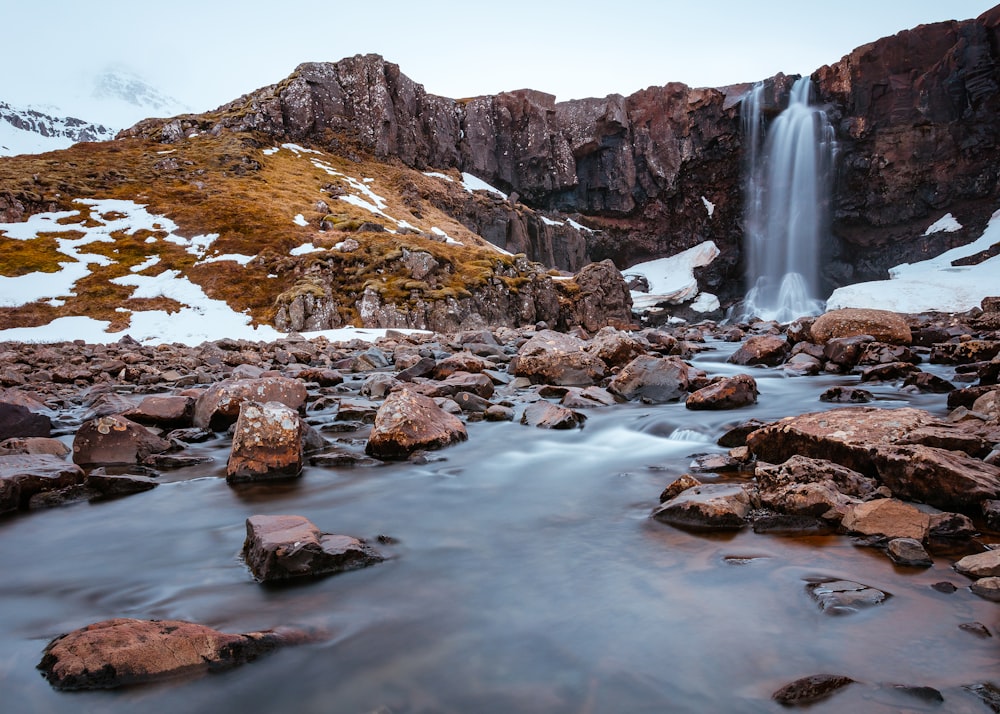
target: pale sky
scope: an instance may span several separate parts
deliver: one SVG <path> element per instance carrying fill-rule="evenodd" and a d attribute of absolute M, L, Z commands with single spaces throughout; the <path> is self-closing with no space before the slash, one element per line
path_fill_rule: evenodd
<path fill-rule="evenodd" d="M 529 87 L 557 95 L 558 100 L 631 92 L 677 80 L 693 86 L 718 86 L 762 79 L 780 72 L 803 75 L 836 61 L 856 47 L 923 23 L 975 17 L 994 5 L 993 0 L 757 0 L 542 1 L 511 0 L 495 3 L 453 2 L 446 0 L 320 0 L 241 0 L 169 0 L 165 2 L 51 0 L 36 2 L 5 0 L 2 12 L 4 70 L 0 76 L 0 101 L 57 103 L 68 87 L 114 62 L 125 66 L 196 111 L 209 110 L 244 93 L 281 80 L 303 61 L 334 61 L 359 53 L 379 53 L 432 93 L 458 98 Z"/>

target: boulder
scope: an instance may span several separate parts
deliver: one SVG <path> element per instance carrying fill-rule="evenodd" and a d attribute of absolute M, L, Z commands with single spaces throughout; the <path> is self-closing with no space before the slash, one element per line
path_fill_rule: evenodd
<path fill-rule="evenodd" d="M 0 441 L 15 437 L 49 437 L 51 433 L 51 419 L 46 415 L 34 412 L 23 404 L 7 401 L 6 396 L 0 399 Z"/>
<path fill-rule="evenodd" d="M 245 401 L 255 401 L 259 403 L 279 402 L 295 410 L 302 409 L 307 397 L 307 391 L 304 383 L 296 379 L 277 376 L 256 379 L 226 380 L 214 384 L 197 398 L 193 418 L 194 426 L 221 431 L 226 429 L 237 420 L 240 412 L 240 405 Z"/>
<path fill-rule="evenodd" d="M 59 457 L 65 457 L 71 453 L 71 449 L 64 443 L 56 438 L 44 437 L 26 437 L 22 438 L 10 438 L 0 442 L 0 454 L 47 454 Z"/>
<path fill-rule="evenodd" d="M 408 388 L 402 388 L 388 396 L 376 414 L 374 424 L 366 446 L 366 453 L 381 459 L 404 459 L 417 450 L 442 448 L 467 439 L 467 432 L 460 419 L 444 411 L 429 397 L 417 393 Z"/>
<path fill-rule="evenodd" d="M 970 587 L 971 592 L 984 599 L 994 602 L 1000 602 L 1000 577 L 993 576 L 981 578 L 972 583 Z"/>
<path fill-rule="evenodd" d="M 564 407 L 545 401 L 540 401 L 528 405 L 521 416 L 521 424 L 548 429 L 572 429 L 583 426 L 586 416 Z"/>
<path fill-rule="evenodd" d="M 776 335 L 765 334 L 750 337 L 729 357 L 728 362 L 740 365 L 756 365 L 777 366 L 784 361 L 790 350 L 790 345 L 784 337 Z"/>
<path fill-rule="evenodd" d="M 970 512 L 981 510 L 981 501 L 1000 498 L 1000 467 L 990 465 L 961 452 L 920 445 L 880 445 L 872 450 L 872 457 L 879 479 L 899 498 L 923 502 L 942 509 Z"/>
<path fill-rule="evenodd" d="M 820 396 L 820 401 L 838 403 L 850 403 L 857 404 L 870 402 L 874 400 L 874 395 L 870 391 L 860 388 L 841 386 L 836 386 L 826 389 Z"/>
<path fill-rule="evenodd" d="M 758 394 L 757 383 L 750 375 L 740 374 L 731 377 L 725 377 L 688 395 L 685 404 L 686 408 L 693 410 L 718 410 L 738 408 L 756 403 Z"/>
<path fill-rule="evenodd" d="M 571 335 L 549 330 L 541 330 L 520 348 L 512 370 L 516 376 L 527 377 L 533 382 L 561 385 L 582 386 L 594 384 L 606 374 L 607 366 L 600 358 L 586 351 L 587 343 Z"/>
<path fill-rule="evenodd" d="M 995 577 L 1000 575 L 1000 550 L 988 550 L 983 552 L 965 556 L 955 563 L 954 567 L 956 571 L 971 578 Z"/>
<path fill-rule="evenodd" d="M 688 489 L 703 485 L 699 480 L 690 474 L 683 474 L 664 488 L 659 497 L 659 502 L 663 503 L 672 499 Z"/>
<path fill-rule="evenodd" d="M 598 357 L 609 367 L 621 367 L 646 351 L 641 342 L 627 333 L 612 327 L 608 326 L 602 328 L 591 340 L 587 348 L 590 353 Z"/>
<path fill-rule="evenodd" d="M 446 379 L 457 372 L 461 372 L 477 374 L 490 369 L 495 369 L 497 365 L 493 362 L 470 352 L 459 352 L 445 358 L 436 364 L 431 373 L 434 378 L 440 380 Z"/>
<path fill-rule="evenodd" d="M 573 409 L 612 406 L 618 403 L 618 399 L 605 389 L 595 386 L 585 388 L 569 387 L 561 398 L 560 403 L 564 407 Z"/>
<path fill-rule="evenodd" d="M 246 520 L 247 535 L 242 550 L 242 557 L 258 582 L 271 582 L 303 577 L 318 577 L 362 568 L 385 560 L 380 554 L 361 540 L 348 536 L 323 533 L 309 519 L 294 515 L 254 515 Z"/>
<path fill-rule="evenodd" d="M 307 638 L 301 633 L 278 630 L 240 634 L 226 634 L 199 624 L 172 620 L 144 620 L 120 618 L 96 623 L 54 639 L 47 646 L 38 668 L 53 688 L 61 690 L 82 690 L 107 689 L 162 680 L 209 671 L 221 671 L 253 660 L 279 646 L 303 642 Z"/>
<path fill-rule="evenodd" d="M 761 504 L 766 507 L 788 515 L 817 516 L 829 521 L 840 521 L 852 506 L 875 493 L 878 487 L 875 481 L 856 472 L 828 461 L 795 455 L 782 464 L 759 464 L 755 472 Z"/>
<path fill-rule="evenodd" d="M 231 450 L 227 463 L 227 481 L 234 483 L 300 476 L 303 464 L 303 448 L 304 424 L 296 411 L 279 402 L 260 403 L 246 400 L 241 405 L 233 436 Z"/>
<path fill-rule="evenodd" d="M 85 487 L 96 494 L 94 498 L 98 500 L 103 499 L 110 499 L 151 490 L 160 484 L 150 476 L 139 474 L 110 474 L 103 468 L 97 468 L 92 470 L 86 475 Z"/>
<path fill-rule="evenodd" d="M 440 381 L 430 381 L 415 385 L 411 389 L 427 396 L 434 397 L 450 397 L 462 392 L 467 392 L 475 394 L 485 399 L 489 399 L 493 395 L 495 388 L 492 380 L 488 375 L 480 373 L 471 373 L 458 371 Z"/>
<path fill-rule="evenodd" d="M 677 357 L 640 356 L 628 363 L 611 381 L 607 387 L 608 391 L 627 400 L 639 400 L 643 402 L 657 404 L 678 401 L 683 398 L 691 388 L 693 378 L 698 378 L 699 372 Z"/>
<path fill-rule="evenodd" d="M 171 447 L 171 443 L 152 433 L 145 427 L 121 416 L 109 415 L 85 422 L 78 430 L 74 438 L 72 449 L 74 462 L 81 465 L 104 464 L 124 464 L 141 462 L 151 455 L 165 452 Z"/>
<path fill-rule="evenodd" d="M 148 396 L 133 408 L 125 411 L 122 415 L 138 423 L 158 425 L 167 428 L 181 428 L 191 425 L 194 411 L 195 398 L 186 396 Z"/>
<path fill-rule="evenodd" d="M 893 344 L 910 345 L 912 338 L 910 328 L 905 319 L 899 314 L 885 310 L 854 308 L 845 308 L 828 312 L 816 319 L 811 326 L 811 334 L 814 341 L 821 344 L 827 343 L 830 339 L 860 335 L 869 335 L 878 341 Z"/>
<path fill-rule="evenodd" d="M 854 366 L 858 363 L 865 351 L 866 347 L 874 342 L 874 338 L 869 335 L 852 335 L 852 336 L 832 338 L 825 342 L 823 346 L 823 358 L 829 362 L 844 368 L 849 368 Z"/>
<path fill-rule="evenodd" d="M 852 507 L 844 517 L 841 523 L 843 528 L 851 533 L 887 539 L 902 538 L 911 538 L 922 542 L 927 539 L 930 526 L 930 516 L 911 505 L 895 499 L 879 499 L 858 504 Z"/>
<path fill-rule="evenodd" d="M 891 560 L 897 565 L 913 567 L 930 567 L 934 563 L 920 541 L 916 539 L 903 537 L 890 540 L 886 549 Z"/>
<path fill-rule="evenodd" d="M 43 454 L 41 455 L 0 455 L 0 514 L 26 508 L 31 497 L 39 493 L 53 491 L 84 483 L 85 473 L 80 467 L 55 456 Z"/>
<path fill-rule="evenodd" d="M 743 528 L 746 524 L 746 518 L 750 511 L 750 499 L 745 489 L 737 484 L 702 484 L 685 490 L 671 499 L 659 505 L 650 515 L 655 519 L 668 524 L 692 530 L 730 530 Z"/>

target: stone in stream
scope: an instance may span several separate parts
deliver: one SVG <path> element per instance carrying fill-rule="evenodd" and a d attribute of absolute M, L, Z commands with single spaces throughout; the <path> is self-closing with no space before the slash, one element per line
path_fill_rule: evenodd
<path fill-rule="evenodd" d="M 926 540 L 930 529 L 930 516 L 914 506 L 895 499 L 880 499 L 857 504 L 850 508 L 841 523 L 844 529 L 851 533 L 887 539 L 902 538 L 910 538 L 922 542 Z"/>
<path fill-rule="evenodd" d="M 195 398 L 186 396 L 150 396 L 145 398 L 136 406 L 124 412 L 122 416 L 142 424 L 152 424 L 168 428 L 179 428 L 191 426 L 194 410 Z"/>
<path fill-rule="evenodd" d="M 679 401 L 692 389 L 692 377 L 699 372 L 677 357 L 640 356 L 628 363 L 608 384 L 608 391 L 626 400 L 639 400 L 645 403 L 658 404 Z"/>
<path fill-rule="evenodd" d="M 1000 576 L 1000 548 L 966 556 L 955 563 L 954 567 L 956 571 L 971 578 L 979 578 Z"/>
<path fill-rule="evenodd" d="M 860 388 L 841 386 L 835 386 L 829 388 L 820 395 L 820 401 L 838 403 L 867 403 L 874 400 L 874 396 L 870 391 Z"/>
<path fill-rule="evenodd" d="M 811 325 L 810 332 L 814 341 L 820 344 L 826 344 L 830 339 L 862 335 L 868 335 L 881 342 L 900 345 L 910 345 L 912 340 L 911 330 L 906 320 L 898 313 L 874 309 L 846 308 L 828 312 L 818 317 Z"/>
<path fill-rule="evenodd" d="M 31 498 L 39 493 L 55 491 L 82 484 L 85 479 L 85 473 L 80 467 L 55 456 L 44 454 L 40 455 L 0 455 L 0 514 L 27 507 Z"/>
<path fill-rule="evenodd" d="M 0 454 L 47 454 L 61 458 L 71 454 L 71 449 L 64 443 L 55 438 L 45 437 L 20 437 L 18 438 L 9 438 L 0 442 Z"/>
<path fill-rule="evenodd" d="M 961 452 L 917 444 L 917 445 L 879 446 L 871 450 L 879 479 L 900 498 L 927 503 L 938 508 L 965 511 L 980 510 L 981 501 L 1000 498 L 1000 467 L 994 466 Z"/>
<path fill-rule="evenodd" d="M 694 530 L 729 530 L 743 528 L 746 524 L 746 518 L 750 511 L 750 499 L 745 489 L 737 484 L 703 484 L 686 490 L 669 500 L 663 503 L 652 512 L 651 517 L 667 524 Z"/>
<path fill-rule="evenodd" d="M 467 432 L 461 420 L 443 410 L 430 398 L 407 388 L 403 388 L 389 394 L 378 411 L 366 447 L 366 453 L 379 459 L 404 459 L 417 450 L 442 448 L 467 439 Z"/>
<path fill-rule="evenodd" d="M 583 426 L 586 417 L 582 414 L 558 405 L 545 401 L 540 401 L 528 405 L 523 412 L 521 419 L 521 424 L 547 429 L 572 429 Z"/>
<path fill-rule="evenodd" d="M 381 562 L 385 559 L 376 551 L 361 540 L 349 536 L 323 533 L 312 523 L 304 517 L 292 515 L 255 515 L 246 520 L 247 535 L 242 550 L 242 557 L 255 578 L 262 583 L 302 577 L 313 577 L 333 574 L 366 567 Z"/>
<path fill-rule="evenodd" d="M 279 402 L 258 403 L 251 401 L 241 403 L 239 416 L 235 426 L 231 449 L 227 464 L 227 481 L 235 483 L 300 476 L 303 464 L 303 448 L 304 424 L 296 411 Z"/>
<path fill-rule="evenodd" d="M 759 393 L 756 381 L 748 374 L 739 374 L 731 377 L 725 377 L 688 395 L 685 404 L 686 408 L 692 410 L 718 410 L 738 408 L 756 403 Z"/>
<path fill-rule="evenodd" d="M 846 580 L 831 579 L 810 582 L 806 587 L 808 593 L 816 601 L 823 612 L 833 615 L 843 615 L 857 612 L 862 609 L 881 605 L 891 596 L 887 593 L 863 584 Z"/>
<path fill-rule="evenodd" d="M 122 416 L 110 415 L 90 420 L 81 425 L 73 439 L 73 462 L 83 465 L 139 463 L 152 454 L 161 453 L 171 448 L 171 443 L 154 434 L 145 427 Z"/>
<path fill-rule="evenodd" d="M 0 400 L 0 441 L 13 437 L 50 437 L 52 426 L 50 416 L 34 412 L 26 405 L 13 401 L 14 397 L 5 395 Z"/>
<path fill-rule="evenodd" d="M 249 662 L 280 646 L 307 642 L 311 637 L 300 631 L 279 629 L 241 634 L 227 634 L 199 624 L 174 620 L 147 620 L 119 618 L 92 624 L 56 638 L 47 645 L 38 667 L 51 686 L 59 690 L 83 690 L 108 689 L 227 669 Z"/>
<path fill-rule="evenodd" d="M 607 370 L 606 364 L 598 357 L 587 351 L 587 343 L 574 336 L 549 330 L 542 330 L 521 346 L 515 362 L 512 366 L 513 375 L 530 379 L 533 383 L 542 383 L 573 386 L 585 386 L 593 384 L 602 378 Z"/>
<path fill-rule="evenodd" d="M 995 602 L 1000 602 L 1000 577 L 994 576 L 988 576 L 980 579 L 971 584 L 970 589 L 973 593 L 982 598 Z"/>
<path fill-rule="evenodd" d="M 915 567 L 929 567 L 933 565 L 933 561 L 920 541 L 912 538 L 893 538 L 887 545 L 887 553 L 892 561 L 897 565 Z"/>
<path fill-rule="evenodd" d="M 777 366 L 784 361 L 790 350 L 790 345 L 784 337 L 766 334 L 749 337 L 729 358 L 729 363 L 748 366 L 753 365 Z"/>
<path fill-rule="evenodd" d="M 194 427 L 210 428 L 216 431 L 223 431 L 236 421 L 240 412 L 240 405 L 246 401 L 255 401 L 259 403 L 279 402 L 297 411 L 306 403 L 307 391 L 304 383 L 298 380 L 277 376 L 256 379 L 234 380 L 223 380 L 212 385 L 197 398 L 193 418 Z"/>
<path fill-rule="evenodd" d="M 772 694 L 772 699 L 785 706 L 805 706 L 829 697 L 834 693 L 855 682 L 850 677 L 830 674 L 818 674 L 801 678 L 782 687 Z"/>

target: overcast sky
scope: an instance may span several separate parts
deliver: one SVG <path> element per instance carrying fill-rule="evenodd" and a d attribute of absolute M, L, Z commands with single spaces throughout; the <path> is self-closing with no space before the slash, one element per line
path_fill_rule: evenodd
<path fill-rule="evenodd" d="M 303 61 L 333 61 L 359 53 L 379 53 L 432 93 L 457 98 L 528 87 L 555 94 L 560 100 L 634 91 L 676 80 L 695 86 L 717 86 L 761 79 L 778 73 L 805 74 L 836 61 L 857 46 L 923 23 L 976 17 L 995 3 L 991 0 L 758 0 L 700 0 L 598 1 L 507 0 L 498 3 L 452 2 L 444 0 L 321 0 L 241 0 L 169 0 L 165 2 L 50 0 L 43 2 L 5 0 L 2 13 L 4 70 L 0 75 L 0 101 L 59 103 L 59 94 L 113 62 L 125 66 L 196 111 L 211 109 L 244 93 L 282 79 Z"/>

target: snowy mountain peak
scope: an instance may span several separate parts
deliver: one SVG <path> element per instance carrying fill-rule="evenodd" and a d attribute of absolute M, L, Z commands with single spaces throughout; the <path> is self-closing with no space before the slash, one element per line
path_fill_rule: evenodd
<path fill-rule="evenodd" d="M 34 153 L 62 149 L 82 141 L 102 141 L 112 139 L 118 130 L 102 125 L 89 122 L 79 118 L 54 116 L 36 109 L 16 107 L 0 100 L 0 156 Z"/>
<path fill-rule="evenodd" d="M 103 102 L 112 101 L 125 103 L 159 116 L 170 116 L 188 111 L 187 107 L 177 100 L 159 91 L 139 76 L 121 67 L 114 67 L 106 70 L 94 78 L 93 85 L 92 98 Z"/>

